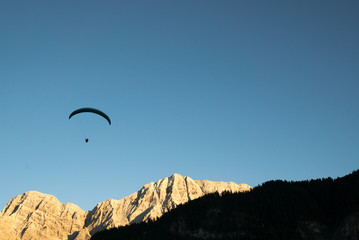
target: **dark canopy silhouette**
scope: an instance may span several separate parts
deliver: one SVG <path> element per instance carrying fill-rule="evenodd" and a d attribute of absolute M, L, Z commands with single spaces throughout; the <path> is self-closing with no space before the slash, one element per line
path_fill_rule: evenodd
<path fill-rule="evenodd" d="M 90 108 L 86 107 L 88 108 L 81 108 L 74 111 L 69 115 L 69 119 L 73 116 L 80 113 L 88 112 L 97 114 L 101 116 L 107 120 L 110 125 L 111 125 L 111 119 L 103 112 L 97 109 L 93 108 Z"/>

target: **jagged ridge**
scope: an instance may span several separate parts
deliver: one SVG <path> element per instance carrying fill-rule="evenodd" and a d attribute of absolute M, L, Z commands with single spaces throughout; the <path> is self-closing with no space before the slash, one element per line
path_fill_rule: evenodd
<path fill-rule="evenodd" d="M 146 184 L 139 191 L 119 200 L 108 199 L 96 205 L 93 210 L 86 212 L 74 204 L 70 203 L 63 204 L 58 201 L 56 197 L 34 191 L 28 192 L 11 199 L 0 214 L 0 240 L 13 240 L 17 239 L 26 240 L 30 239 L 75 240 L 88 240 L 95 233 L 102 230 L 157 218 L 163 214 L 179 205 L 200 197 L 208 193 L 228 191 L 236 192 L 252 189 L 246 184 L 236 184 L 232 182 L 214 182 L 206 180 L 194 180 L 188 177 L 184 177 L 178 174 L 175 174 L 170 177 Z"/>

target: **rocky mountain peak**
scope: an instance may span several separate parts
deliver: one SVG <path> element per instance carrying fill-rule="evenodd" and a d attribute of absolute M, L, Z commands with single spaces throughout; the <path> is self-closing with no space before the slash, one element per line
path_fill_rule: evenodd
<path fill-rule="evenodd" d="M 95 233 L 101 230 L 130 224 L 160 217 L 164 213 L 174 208 L 179 205 L 200 197 L 208 193 L 228 191 L 246 191 L 250 189 L 248 185 L 242 184 L 196 180 L 175 173 L 171 176 L 144 185 L 139 191 L 132 194 L 119 200 L 112 199 L 108 199 L 100 203 L 91 211 L 85 212 L 74 204 L 70 203 L 62 204 L 54 196 L 34 191 L 27 192 L 10 200 L 0 215 L 0 230 L 1 234 L 0 239 L 15 240 L 19 239 L 23 240 L 34 239 L 43 240 L 47 239 L 60 240 L 88 240 Z"/>
<path fill-rule="evenodd" d="M 49 194 L 45 194 L 35 191 L 31 191 L 12 198 L 2 211 L 0 217 L 0 230 L 1 234 L 0 239 L 66 239 L 77 231 L 82 229 L 85 213 L 83 210 L 74 204 L 70 203 L 64 204 L 60 203 L 57 198 Z"/>

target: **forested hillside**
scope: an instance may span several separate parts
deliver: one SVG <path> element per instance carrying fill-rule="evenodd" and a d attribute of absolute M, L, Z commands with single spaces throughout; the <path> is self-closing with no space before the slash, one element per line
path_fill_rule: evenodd
<path fill-rule="evenodd" d="M 329 178 L 296 182 L 292 182 L 277 180 L 268 182 L 256 187 L 251 192 L 236 193 L 210 194 L 180 206 L 164 215 L 158 220 L 108 230 L 94 235 L 93 240 L 104 239 L 171 239 L 175 240 L 186 239 L 297 239 L 348 239 L 352 240 L 359 239 L 359 170 L 347 176 L 335 179 Z"/>

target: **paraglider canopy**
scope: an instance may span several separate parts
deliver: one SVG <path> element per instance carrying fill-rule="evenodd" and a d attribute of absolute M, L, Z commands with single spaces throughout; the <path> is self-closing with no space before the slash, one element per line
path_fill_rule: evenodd
<path fill-rule="evenodd" d="M 77 114 L 87 112 L 94 113 L 99 115 L 106 119 L 111 126 L 111 121 L 109 117 L 103 112 L 97 109 L 93 108 L 90 108 L 86 107 L 88 108 L 81 108 L 74 111 L 69 115 L 69 119 L 71 119 L 71 117 Z"/>

